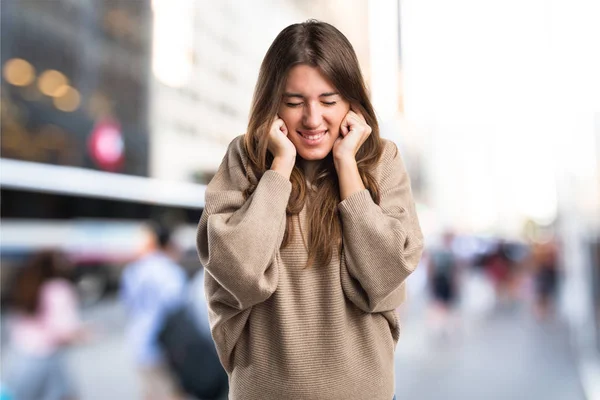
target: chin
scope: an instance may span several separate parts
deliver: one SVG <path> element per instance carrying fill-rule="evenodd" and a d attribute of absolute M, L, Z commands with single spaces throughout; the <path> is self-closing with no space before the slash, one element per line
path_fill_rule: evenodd
<path fill-rule="evenodd" d="M 325 159 L 331 151 L 331 149 L 327 150 L 328 149 L 298 149 L 298 153 L 302 159 L 306 160 L 307 161 L 317 161 Z"/>

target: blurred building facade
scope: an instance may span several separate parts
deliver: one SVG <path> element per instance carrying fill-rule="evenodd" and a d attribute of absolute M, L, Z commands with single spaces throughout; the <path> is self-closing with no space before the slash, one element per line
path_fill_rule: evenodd
<path fill-rule="evenodd" d="M 72 218 L 80 216 L 78 210 L 89 216 L 101 216 L 85 210 L 83 201 L 64 201 L 49 198 L 46 194 L 67 194 L 97 197 L 93 190 L 84 189 L 102 172 L 120 174 L 108 176 L 107 187 L 94 190 L 108 195 L 115 190 L 112 179 L 122 174 L 143 177 L 148 177 L 149 121 L 149 81 L 152 19 L 149 3 L 114 0 L 106 2 L 62 0 L 52 1 L 2 1 L 1 65 L 2 69 L 1 128 L 2 196 L 2 218 Z M 61 172 L 60 179 L 53 178 L 56 171 Z"/>
<path fill-rule="evenodd" d="M 78 267 L 75 273 L 98 277 L 104 286 L 108 279 L 106 266 L 127 261 L 140 240 L 139 222 L 131 223 L 126 221 L 147 219 L 160 207 L 183 207 L 194 219 L 198 218 L 202 188 L 182 186 L 164 190 L 148 179 L 149 145 L 149 80 L 152 42 L 152 15 L 149 1 L 110 0 L 106 1 L 79 0 L 33 1 L 6 0 L 1 2 L 1 45 L 0 64 L 2 72 L 0 184 L 1 188 L 1 225 L 2 287 L 10 283 L 14 265 L 19 265 L 25 254 L 40 248 L 56 247 L 66 251 Z M 188 205 L 182 192 L 192 194 L 195 203 Z"/>
<path fill-rule="evenodd" d="M 2 40 L 1 59 L 3 72 L 2 89 L 2 157 L 20 160 L 119 172 L 142 176 L 148 175 L 148 104 L 149 86 L 148 79 L 151 43 L 151 14 L 148 2 L 113 1 L 105 2 L 64 0 L 48 1 L 9 1 L 2 1 Z"/>
<path fill-rule="evenodd" d="M 172 1 L 86 0 L 7 0 L 1 2 L 2 133 L 0 165 L 3 285 L 9 283 L 8 269 L 27 252 L 40 247 L 61 247 L 69 252 L 78 266 L 97 275 L 98 266 L 123 264 L 138 244 L 140 220 L 159 218 L 195 225 L 203 206 L 205 185 L 217 168 L 231 139 L 245 132 L 252 93 L 262 58 L 273 39 L 285 26 L 311 18 L 329 21 L 343 31 L 354 45 L 365 75 L 369 81 L 368 4 L 366 0 L 339 1 L 261 1 L 253 2 L 176 0 Z M 194 244 L 184 238 L 187 247 Z"/>

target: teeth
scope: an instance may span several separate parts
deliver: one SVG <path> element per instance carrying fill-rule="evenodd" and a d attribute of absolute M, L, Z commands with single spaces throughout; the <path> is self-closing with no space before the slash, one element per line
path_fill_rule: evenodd
<path fill-rule="evenodd" d="M 326 133 L 320 133 L 322 134 L 312 135 L 301 135 L 304 137 L 308 139 L 309 140 L 314 140 L 318 139 L 324 135 Z"/>

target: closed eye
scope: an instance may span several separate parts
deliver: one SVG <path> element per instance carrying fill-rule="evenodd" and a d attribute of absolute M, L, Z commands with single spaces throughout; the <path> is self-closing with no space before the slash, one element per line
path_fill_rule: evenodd
<path fill-rule="evenodd" d="M 292 107 L 297 107 L 303 105 L 303 103 L 286 103 L 287 106 Z M 323 102 L 321 103 L 327 106 L 332 106 L 338 103 L 336 102 Z"/>

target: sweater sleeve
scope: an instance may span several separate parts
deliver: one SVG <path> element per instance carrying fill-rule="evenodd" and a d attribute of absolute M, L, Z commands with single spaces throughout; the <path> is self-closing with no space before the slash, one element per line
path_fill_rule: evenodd
<path fill-rule="evenodd" d="M 386 142 L 377 175 L 380 193 L 380 205 L 375 203 L 366 189 L 351 195 L 338 205 L 343 227 L 343 247 L 341 276 L 344 293 L 356 306 L 366 312 L 381 312 L 393 310 L 404 301 L 405 289 L 405 280 L 416 267 L 422 254 L 423 239 L 416 212 L 410 185 L 410 180 L 396 146 L 391 142 Z"/>
<path fill-rule="evenodd" d="M 205 286 L 212 332 L 222 362 L 226 370 L 231 371 L 229 359 L 248 318 L 252 306 L 265 301 L 276 291 L 278 282 L 278 268 L 277 255 L 285 230 L 287 205 L 291 191 L 291 182 L 279 173 L 269 170 L 264 173 L 252 195 L 244 199 L 243 192 L 250 184 L 247 174 L 243 145 L 243 135 L 232 142 L 218 171 L 207 187 L 205 207 L 197 229 L 197 247 L 201 263 L 205 269 Z"/>

